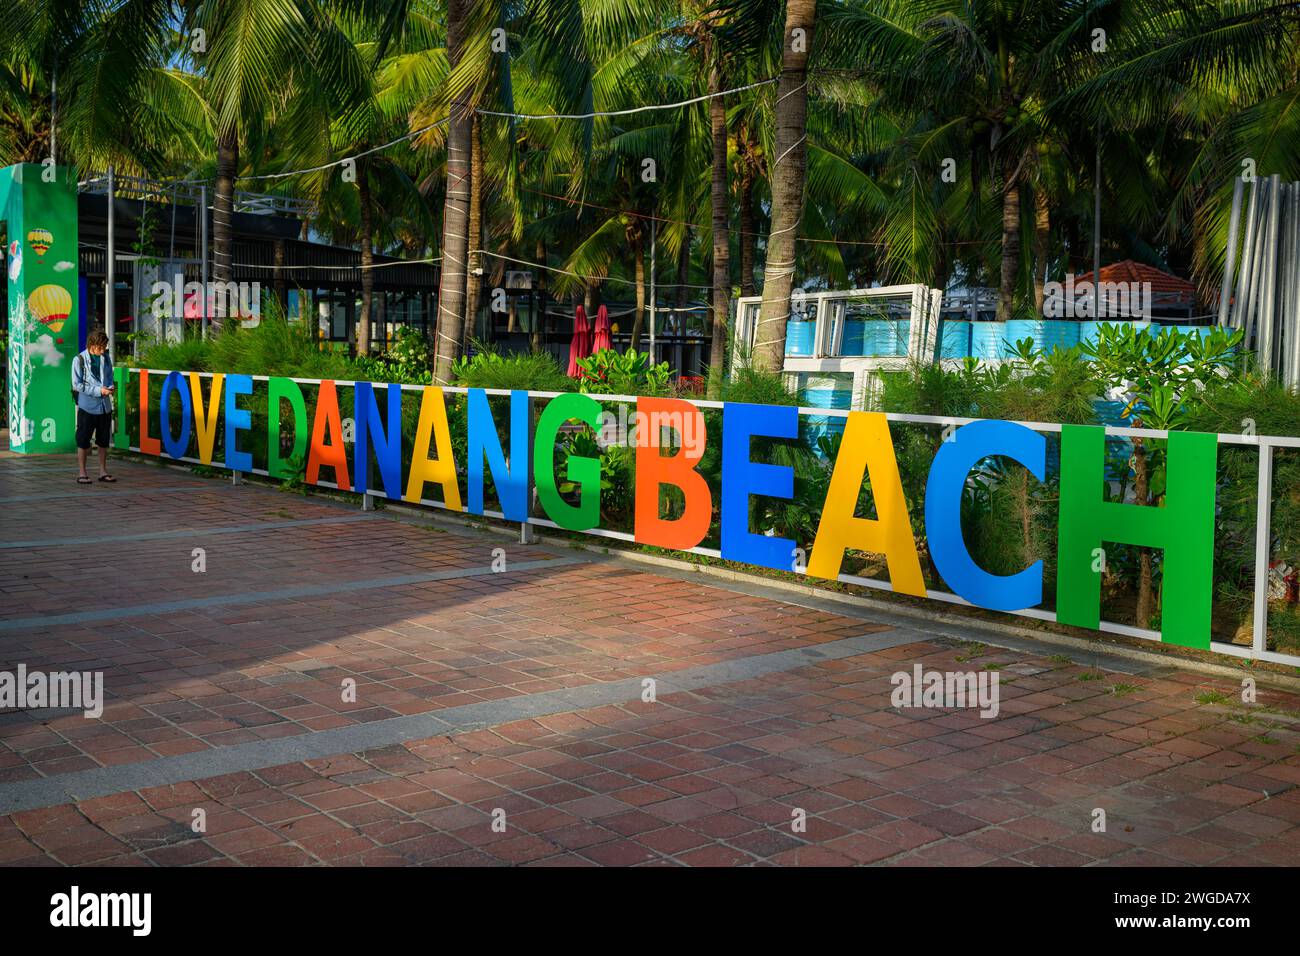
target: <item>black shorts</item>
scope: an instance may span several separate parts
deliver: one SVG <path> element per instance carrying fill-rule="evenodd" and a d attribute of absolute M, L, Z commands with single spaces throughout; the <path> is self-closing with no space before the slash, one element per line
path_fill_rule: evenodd
<path fill-rule="evenodd" d="M 112 412 L 96 414 L 77 408 L 76 445 L 78 449 L 89 449 L 91 436 L 93 432 L 97 447 L 107 449 L 110 445 L 110 434 L 112 422 Z"/>

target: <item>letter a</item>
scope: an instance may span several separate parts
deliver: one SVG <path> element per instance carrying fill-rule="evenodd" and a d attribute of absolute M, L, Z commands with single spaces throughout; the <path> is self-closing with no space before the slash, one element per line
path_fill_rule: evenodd
<path fill-rule="evenodd" d="M 885 414 L 873 412 L 850 412 L 821 516 L 808 567 L 808 575 L 834 580 L 838 578 L 845 548 L 852 547 L 885 555 L 893 591 L 925 597 L 924 582 Z M 854 517 L 864 474 L 868 476 L 877 515 L 876 520 Z"/>

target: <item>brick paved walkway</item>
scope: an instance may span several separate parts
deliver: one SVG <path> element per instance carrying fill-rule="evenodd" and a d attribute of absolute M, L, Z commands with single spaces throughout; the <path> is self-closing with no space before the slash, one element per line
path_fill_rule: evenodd
<path fill-rule="evenodd" d="M 78 487 L 68 458 L 23 458 L 0 450 L 0 670 L 102 670 L 107 703 L 101 720 L 66 711 L 0 712 L 0 863 L 11 864 L 1048 864 L 1293 864 L 1300 855 L 1300 699 L 1262 686 L 1259 707 L 1236 707 L 1232 680 L 1102 658 L 1079 665 L 1054 655 L 985 647 L 924 633 L 917 622 L 840 605 L 802 606 L 765 589 L 731 587 L 559 547 L 520 546 L 501 536 L 437 529 L 320 500 L 118 461 L 119 485 Z M 916 663 L 938 671 L 999 670 L 1001 715 L 982 720 L 975 710 L 893 709 L 889 676 Z M 645 678 L 657 680 L 655 702 L 642 702 Z M 1106 832 L 1093 833 L 1094 809 L 1106 810 Z"/>

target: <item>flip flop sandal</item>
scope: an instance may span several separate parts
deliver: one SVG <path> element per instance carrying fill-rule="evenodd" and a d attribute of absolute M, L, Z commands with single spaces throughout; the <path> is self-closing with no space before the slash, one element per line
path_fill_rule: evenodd
<path fill-rule="evenodd" d="M 101 482 L 115 483 L 117 479 L 111 475 L 101 475 L 97 480 Z"/>
<path fill-rule="evenodd" d="M 88 477 L 84 476 L 80 476 L 76 479 L 78 484 L 91 484 L 93 480 Z"/>

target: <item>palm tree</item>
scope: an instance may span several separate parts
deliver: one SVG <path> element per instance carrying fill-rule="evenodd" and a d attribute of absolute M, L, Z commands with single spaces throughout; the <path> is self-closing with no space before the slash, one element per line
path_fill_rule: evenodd
<path fill-rule="evenodd" d="M 261 137 L 274 116 L 280 137 L 295 137 L 301 153 L 311 154 L 328 126 L 329 117 L 364 99 L 366 66 L 323 0 L 186 0 L 182 32 L 202 30 L 206 41 L 202 50 L 188 49 L 187 63 L 201 79 L 214 119 L 216 139 L 216 178 L 213 203 L 213 278 L 218 283 L 232 279 L 232 220 L 235 186 L 240 166 L 241 145 Z"/>
<path fill-rule="evenodd" d="M 435 384 L 446 385 L 452 382 L 451 368 L 460 353 L 466 293 L 469 240 L 469 216 L 471 199 L 470 160 L 473 110 L 471 90 L 463 84 L 449 97 L 447 145 L 447 184 L 443 221 L 442 264 L 439 287 L 435 360 L 433 379 Z M 453 77 L 462 61 L 469 38 L 469 21 L 473 5 L 469 0 L 447 0 L 447 58 Z"/>
<path fill-rule="evenodd" d="M 846 65 L 855 64 L 884 97 L 888 109 L 900 117 L 905 132 L 894 140 L 893 148 L 908 151 L 915 166 L 914 187 L 929 196 L 926 207 L 936 236 L 939 219 L 935 211 L 937 171 L 944 158 L 964 157 L 959 184 L 967 201 L 980 204 L 987 184 L 1000 208 L 1000 257 L 996 268 L 999 320 L 1011 318 L 1021 286 L 1022 200 L 1034 177 L 1040 147 L 1064 135 L 1057 128 L 1059 118 L 1048 109 L 1089 60 L 1092 28 L 1114 29 L 1116 4 L 1103 4 L 1092 17 L 1088 0 L 1038 0 L 1011 8 L 991 0 L 940 0 L 922 5 L 901 0 L 882 0 L 878 3 L 846 6 L 828 14 L 827 25 L 836 27 L 827 52 Z M 1035 219 L 1046 218 L 1035 197 Z"/>
<path fill-rule="evenodd" d="M 711 202 L 713 275 L 712 284 L 712 322 L 709 364 L 709 395 L 715 399 L 720 394 L 726 350 L 729 306 L 731 295 L 729 233 L 730 194 L 728 188 L 728 133 L 724 101 L 720 94 L 723 88 L 721 58 L 717 51 L 712 51 L 714 61 L 709 72 L 709 92 L 715 95 L 709 105 L 712 153 Z"/>
<path fill-rule="evenodd" d="M 426 47 L 432 38 L 426 18 L 407 10 L 399 22 L 391 25 L 370 10 L 333 10 L 334 21 L 352 43 L 366 68 L 352 102 L 340 104 L 330 125 L 329 155 L 353 158 L 356 194 L 355 239 L 359 247 L 362 295 L 356 328 L 356 351 L 362 355 L 371 351 L 373 306 L 376 188 L 389 200 L 386 204 L 391 213 L 396 200 L 415 213 L 415 218 L 427 227 L 432 224 L 411 180 L 394 154 L 378 148 L 399 138 L 412 101 L 386 85 L 391 82 L 386 55 L 398 56 Z M 304 176 L 298 185 L 319 200 L 339 178 L 334 167 Z"/>
<path fill-rule="evenodd" d="M 1153 180 L 1168 189 L 1154 215 L 1162 243 L 1190 246 L 1195 273 L 1203 290 L 1213 294 L 1222 278 L 1233 180 L 1243 174 L 1248 159 L 1259 177 L 1276 173 L 1289 180 L 1300 178 L 1300 4 L 1270 0 L 1244 0 L 1234 3 L 1179 3 L 1174 0 L 1147 0 L 1121 6 L 1106 58 L 1098 58 L 1054 106 L 1061 112 L 1105 117 L 1108 127 L 1132 133 L 1142 149 L 1142 166 L 1126 165 L 1126 184 L 1151 167 Z M 1144 197 L 1137 188 L 1117 196 L 1123 223 L 1133 222 Z"/>
<path fill-rule="evenodd" d="M 115 4 L 51 3 L 44 0 L 12 0 L 0 21 L 0 134 L 0 161 L 39 161 L 49 156 L 52 133 L 57 133 L 58 162 L 98 171 L 111 165 L 136 175 L 173 166 L 185 170 L 201 152 L 210 114 L 199 87 L 173 62 L 180 38 L 169 22 L 172 0 L 124 0 Z M 57 79 L 57 116 L 53 114 L 54 86 Z"/>
<path fill-rule="evenodd" d="M 509 112 L 512 107 L 509 49 L 498 42 L 508 35 L 513 18 L 521 12 L 506 0 L 447 0 L 446 58 L 449 70 L 445 86 L 419 107 L 414 115 L 426 117 L 445 111 L 447 117 L 446 152 L 446 186 L 443 220 L 442 267 L 440 280 L 434 383 L 450 384 L 452 366 L 462 353 L 477 309 L 479 277 L 471 272 L 481 270 L 479 249 L 483 242 L 484 183 L 488 176 L 482 129 L 475 112 L 489 101 Z M 509 137 L 492 141 L 509 145 Z"/>
<path fill-rule="evenodd" d="M 784 363 L 786 321 L 789 317 L 795 267 L 795 247 L 803 205 L 806 168 L 807 63 L 812 47 L 816 16 L 816 0 L 787 0 L 782 47 L 782 70 L 777 89 L 775 113 L 774 155 L 770 164 L 772 203 L 770 232 L 768 236 L 762 302 L 753 355 L 756 368 L 778 371 Z"/>

